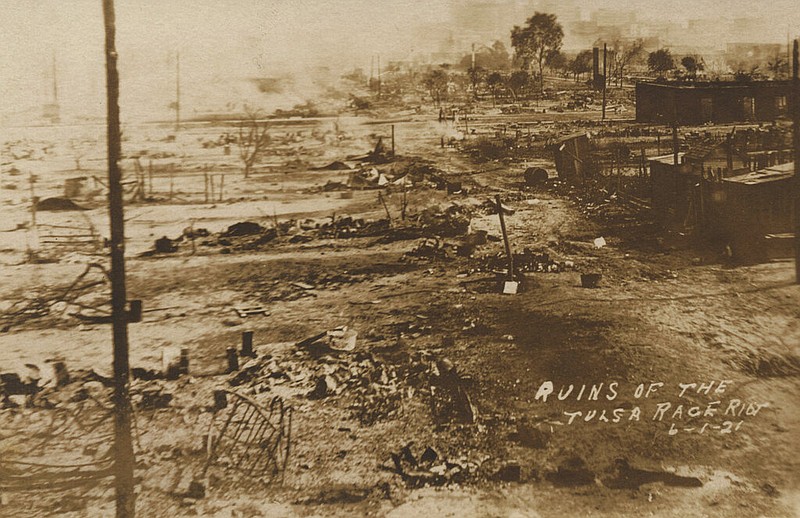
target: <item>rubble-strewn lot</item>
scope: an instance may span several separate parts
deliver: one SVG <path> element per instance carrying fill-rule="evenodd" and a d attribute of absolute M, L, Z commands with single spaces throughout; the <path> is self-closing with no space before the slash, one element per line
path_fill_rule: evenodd
<path fill-rule="evenodd" d="M 439 146 L 441 129 L 422 118 L 397 127 L 403 158 L 353 169 L 313 169 L 373 149 L 375 128 L 352 122 L 339 140 L 322 121 L 288 129 L 275 154 L 247 180 L 207 134 L 182 134 L 177 171 L 156 176 L 153 199 L 128 206 L 128 299 L 143 301 L 143 321 L 130 324 L 139 508 L 142 516 L 246 516 L 389 515 L 543 516 L 619 514 L 673 516 L 791 516 L 798 498 L 797 407 L 800 367 L 800 294 L 789 261 L 733 267 L 714 251 L 670 248 L 660 239 L 645 211 L 607 191 L 576 189 L 552 180 L 532 189 L 523 185 L 524 166 L 548 161 L 474 163 L 457 150 Z M 98 248 L 42 246 L 27 262 L 24 224 L 28 207 L 19 195 L 6 203 L 2 278 L 0 458 L 21 464 L 0 464 L 0 484 L 31 476 L 49 490 L 0 492 L 0 515 L 106 516 L 113 512 L 113 490 L 109 479 L 92 478 L 108 467 L 111 345 L 107 314 L 107 284 L 101 269 L 86 264 L 103 261 Z M 725 397 L 768 404 L 733 433 L 684 431 L 671 436 L 668 420 L 630 419 L 637 384 L 663 383 L 663 401 L 678 401 L 678 383 L 706 383 L 729 380 Z M 612 407 L 626 415 L 619 423 L 579 419 L 569 425 L 565 412 L 598 408 L 575 398 L 536 400 L 543 381 L 560 387 L 616 383 L 621 387 Z M 81 212 L 39 213 L 39 222 L 78 222 L 105 234 L 102 198 L 85 197 Z M 508 266 L 494 196 L 499 195 L 514 257 L 518 293 L 502 294 Z M 225 177 L 224 201 L 205 201 L 194 167 Z M 255 410 L 229 421 L 255 423 L 236 439 L 220 428 L 237 407 L 234 392 L 246 397 Z M 55 196 L 65 175 L 42 174 L 37 189 Z M 252 332 L 254 355 L 239 355 L 234 367 L 229 349 L 241 351 L 243 332 Z M 171 148 L 154 135 L 126 147 Z M 703 406 L 710 398 L 690 392 L 683 404 Z M 586 274 L 600 274 L 595 288 L 582 286 Z M 99 177 L 103 163 L 85 157 Z M 344 189 L 357 171 L 359 189 Z M 291 435 L 263 433 L 275 426 Z"/>

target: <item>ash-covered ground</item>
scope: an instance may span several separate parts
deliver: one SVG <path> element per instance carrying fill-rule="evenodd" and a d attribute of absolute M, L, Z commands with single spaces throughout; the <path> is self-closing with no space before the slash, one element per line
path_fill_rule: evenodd
<path fill-rule="evenodd" d="M 575 122 L 589 112 L 510 115 L 486 105 L 464 122 L 438 121 L 430 108 L 371 116 L 270 121 L 271 146 L 245 179 L 235 141 L 226 152 L 225 139 L 239 130 L 223 123 L 186 124 L 177 135 L 166 124 L 125 127 L 128 299 L 143 301 L 142 321 L 129 324 L 135 418 L 137 505 L 141 516 L 607 516 L 792 516 L 798 500 L 797 411 L 800 294 L 791 261 L 732 265 L 720 251 L 663 236 L 640 198 L 618 196 L 613 181 L 575 187 L 558 180 L 546 145 L 554 135 L 592 126 Z M 3 401 L 0 417 L 0 516 L 112 516 L 110 387 L 111 349 L 104 237 L 107 233 L 102 127 L 27 128 L 5 144 L 2 184 L 0 359 Z M 513 135 L 512 153 L 495 157 L 472 133 Z M 518 292 L 502 293 L 510 276 L 495 197 L 501 197 Z M 530 186 L 523 175 L 527 167 L 545 167 L 551 179 Z M 64 180 L 83 177 L 80 191 L 64 203 Z M 252 332 L 253 355 L 240 354 L 244 332 Z M 33 225 L 31 196 L 40 198 Z M 396 134 L 395 155 L 390 150 L 391 124 Z M 636 126 L 619 121 L 615 132 Z"/>

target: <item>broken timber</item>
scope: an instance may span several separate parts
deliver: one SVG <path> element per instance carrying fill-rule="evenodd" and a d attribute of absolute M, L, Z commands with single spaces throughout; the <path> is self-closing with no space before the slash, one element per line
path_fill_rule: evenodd
<path fill-rule="evenodd" d="M 245 318 L 252 315 L 259 315 L 269 316 L 269 311 L 265 308 L 261 306 L 255 306 L 253 307 L 234 307 L 233 309 L 237 314 L 241 318 Z"/>

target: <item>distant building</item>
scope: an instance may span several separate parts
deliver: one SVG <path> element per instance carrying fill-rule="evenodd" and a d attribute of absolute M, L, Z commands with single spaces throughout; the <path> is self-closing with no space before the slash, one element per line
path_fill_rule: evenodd
<path fill-rule="evenodd" d="M 56 124 L 61 122 L 60 111 L 60 105 L 55 102 L 53 103 L 47 103 L 42 106 L 42 117 L 52 123 Z"/>
<path fill-rule="evenodd" d="M 742 41 L 735 38 L 750 38 L 754 35 L 770 35 L 777 24 L 769 18 L 753 17 L 747 18 L 737 18 L 733 20 L 732 27 L 732 31 L 729 37 L 736 41 Z M 770 41 L 769 38 L 764 41 Z"/>
<path fill-rule="evenodd" d="M 646 23 L 642 23 L 638 30 L 642 35 L 647 34 L 651 36 L 658 36 L 662 45 L 667 45 L 671 47 L 679 43 L 685 39 L 687 34 L 686 30 L 680 23 L 665 21 L 649 21 Z"/>
<path fill-rule="evenodd" d="M 632 10 L 629 11 L 604 8 L 600 8 L 591 13 L 591 20 L 599 26 L 627 26 L 636 22 L 636 12 Z"/>
<path fill-rule="evenodd" d="M 641 82 L 636 84 L 636 121 L 641 122 L 668 124 L 674 122 L 683 125 L 699 125 L 708 123 L 757 122 L 773 121 L 782 116 L 787 115 L 788 103 L 791 87 L 789 81 L 750 81 L 745 82 Z"/>
<path fill-rule="evenodd" d="M 726 46 L 725 59 L 729 66 L 735 70 L 739 69 L 748 71 L 756 67 L 763 66 L 780 58 L 785 58 L 786 53 L 786 49 L 785 45 L 768 43 L 728 43 Z"/>
<path fill-rule="evenodd" d="M 468 31 L 486 37 L 500 34 L 509 33 L 513 25 L 523 25 L 526 19 L 534 14 L 532 10 L 528 13 L 521 12 L 516 2 L 512 0 L 502 0 L 498 2 L 488 1 L 469 2 L 461 0 L 450 3 L 450 15 L 452 23 L 461 31 Z"/>

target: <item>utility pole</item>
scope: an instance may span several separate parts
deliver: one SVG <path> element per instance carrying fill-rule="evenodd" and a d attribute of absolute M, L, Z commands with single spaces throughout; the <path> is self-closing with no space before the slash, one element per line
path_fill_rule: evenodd
<path fill-rule="evenodd" d="M 380 58 L 380 54 L 378 54 L 377 57 L 377 67 L 378 89 L 378 99 L 380 100 L 381 96 L 382 84 L 381 63 Z"/>
<path fill-rule="evenodd" d="M 114 437 L 116 508 L 116 518 L 133 518 L 135 514 L 134 469 L 134 456 L 131 432 L 131 407 L 129 389 L 129 353 L 126 302 L 126 295 L 123 196 L 121 182 L 121 174 L 118 163 L 121 155 L 120 119 L 119 108 L 119 76 L 117 66 L 118 57 L 115 45 L 115 13 L 113 0 L 103 0 L 103 8 L 105 31 L 106 75 L 107 89 L 107 139 L 110 235 L 112 327 L 113 331 L 114 415 Z"/>
<path fill-rule="evenodd" d="M 475 47 L 475 43 L 472 43 L 471 48 L 471 61 L 470 78 L 472 83 L 473 89 L 473 95 L 476 101 L 478 99 L 477 82 L 476 60 Z"/>
<path fill-rule="evenodd" d="M 176 134 L 179 130 L 180 122 L 180 106 L 181 102 L 180 97 L 181 92 L 180 89 L 180 52 L 176 50 L 176 103 L 175 107 L 176 111 L 176 123 L 175 128 Z"/>
<path fill-rule="evenodd" d="M 33 229 L 35 230 L 37 224 L 36 211 L 38 200 L 35 194 L 35 187 L 34 189 L 35 179 L 33 173 L 29 173 L 29 186 L 31 205 L 31 224 Z"/>
<path fill-rule="evenodd" d="M 607 72 L 607 45 L 608 44 L 604 43 L 603 52 L 603 70 L 602 101 L 602 121 L 605 121 L 606 115 L 606 94 L 607 80 L 606 76 Z"/>
<path fill-rule="evenodd" d="M 673 158 L 673 162 L 675 166 L 679 166 L 679 152 L 680 148 L 679 144 L 678 125 L 677 98 L 677 92 L 673 91 L 672 107 L 673 111 L 672 116 L 672 136 Z"/>
<path fill-rule="evenodd" d="M 476 63 L 475 47 L 475 43 L 472 43 L 471 48 L 471 66 L 474 71 Z"/>
<path fill-rule="evenodd" d="M 57 105 L 58 103 L 58 93 L 57 78 L 56 55 L 53 51 L 52 61 L 52 65 L 53 87 L 53 103 Z"/>
<path fill-rule="evenodd" d="M 800 40 L 795 39 L 793 45 L 792 76 L 792 88 L 793 92 L 792 99 L 793 129 L 794 165 L 794 207 L 795 261 L 796 283 L 800 285 L 800 55 L 799 46 Z"/>

